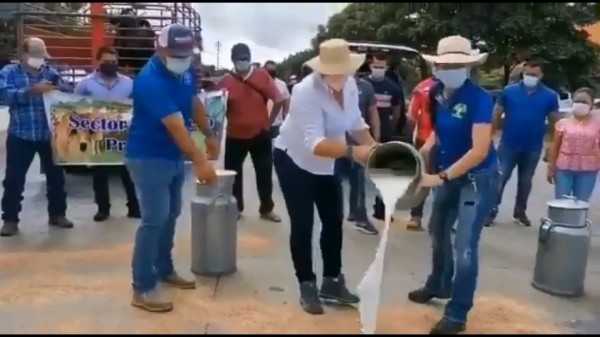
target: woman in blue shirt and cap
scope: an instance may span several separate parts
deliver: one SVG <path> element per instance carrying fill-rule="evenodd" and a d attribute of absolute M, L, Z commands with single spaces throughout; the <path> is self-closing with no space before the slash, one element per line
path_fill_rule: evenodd
<path fill-rule="evenodd" d="M 274 143 L 274 164 L 291 223 L 290 250 L 300 290 L 300 302 L 304 310 L 311 314 L 323 314 L 322 301 L 350 304 L 359 303 L 359 298 L 347 289 L 342 271 L 342 253 L 343 195 L 340 181 L 334 173 L 334 164 L 336 159 L 344 157 L 364 164 L 375 142 L 359 110 L 359 92 L 353 76 L 364 60 L 364 55 L 352 54 L 346 42 L 340 39 L 333 39 L 321 43 L 319 55 L 306 63 L 315 71 L 295 86 L 291 96 L 289 112 Z M 315 205 L 321 221 L 320 242 L 323 261 L 323 279 L 321 287 L 317 287 L 312 258 L 312 239 Z M 346 133 L 350 134 L 358 145 L 349 145 L 346 140 Z"/>
<path fill-rule="evenodd" d="M 425 60 L 435 65 L 437 82 L 429 95 L 432 100 L 432 123 L 434 130 L 420 151 L 427 153 L 436 142 L 439 147 L 438 163 L 441 170 L 439 174 L 425 174 L 420 182 L 423 187 L 437 187 L 429 228 L 433 242 L 433 260 L 432 271 L 423 287 L 409 293 L 409 300 L 418 303 L 425 303 L 435 298 L 448 300 L 443 317 L 432 329 L 430 334 L 456 334 L 464 330 L 468 312 L 472 308 L 478 273 L 478 258 L 479 240 L 485 219 L 494 204 L 498 189 L 498 173 L 496 153 L 492 141 L 492 125 L 493 103 L 491 96 L 486 91 L 469 80 L 468 75 L 472 67 L 485 61 L 487 54 L 472 55 L 470 41 L 460 36 L 450 36 L 439 41 L 436 56 L 422 55 Z M 451 223 L 444 220 L 458 208 L 459 216 L 454 246 L 451 239 Z"/>

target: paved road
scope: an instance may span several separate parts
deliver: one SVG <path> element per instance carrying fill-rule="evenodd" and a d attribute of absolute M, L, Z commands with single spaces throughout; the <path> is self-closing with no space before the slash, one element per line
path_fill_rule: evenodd
<path fill-rule="evenodd" d="M 21 236 L 0 239 L 0 333 L 303 333 L 359 333 L 357 309 L 329 307 L 325 316 L 311 317 L 298 310 L 297 292 L 287 247 L 289 228 L 287 220 L 280 224 L 265 223 L 258 219 L 254 175 L 249 163 L 245 166 L 247 211 L 239 226 L 238 272 L 233 276 L 221 278 L 198 278 L 199 289 L 191 292 L 174 291 L 176 309 L 173 313 L 162 315 L 147 314 L 129 307 L 131 242 L 137 223 L 124 217 L 125 212 L 123 191 L 115 181 L 112 186 L 114 215 L 107 223 L 92 223 L 94 211 L 90 177 L 68 177 L 69 215 L 76 223 L 76 228 L 69 230 L 49 229 L 46 225 L 44 182 L 36 162 L 29 172 L 25 195 Z M 523 228 L 512 224 L 509 218 L 515 192 L 515 182 L 510 182 L 498 220 L 500 225 L 485 230 L 482 240 L 478 299 L 469 323 L 468 333 L 556 333 L 572 327 L 583 332 L 600 332 L 595 320 L 600 309 L 600 243 L 594 238 L 587 275 L 587 294 L 583 299 L 565 300 L 540 293 L 530 287 L 536 245 L 537 227 Z M 425 333 L 441 313 L 441 306 L 419 306 L 408 303 L 405 293 L 423 283 L 430 265 L 430 243 L 426 234 L 406 232 L 399 220 L 407 215 L 397 213 L 398 222 L 393 226 L 387 252 L 378 333 Z M 346 224 L 344 243 L 345 271 L 351 287 L 356 286 L 373 257 L 379 238 L 361 235 Z M 187 208 L 180 220 L 176 251 L 177 263 L 182 273 L 189 274 L 190 257 L 189 212 Z M 545 212 L 545 201 L 551 197 L 551 188 L 545 183 L 541 167 L 535 178 L 535 192 L 531 199 L 530 218 L 539 219 Z M 283 215 L 285 211 L 280 193 L 276 188 L 276 211 Z M 188 201 L 194 187 L 188 183 L 185 194 Z M 594 211 L 591 220 L 600 224 L 600 213 Z"/>

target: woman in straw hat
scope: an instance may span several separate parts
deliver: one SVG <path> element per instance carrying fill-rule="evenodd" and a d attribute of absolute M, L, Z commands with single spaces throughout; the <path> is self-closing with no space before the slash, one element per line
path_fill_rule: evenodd
<path fill-rule="evenodd" d="M 295 85 L 291 98 L 288 116 L 281 127 L 280 134 L 275 140 L 274 163 L 286 205 L 291 225 L 290 250 L 300 289 L 300 302 L 304 310 L 311 314 L 323 314 L 322 301 L 331 301 L 343 304 L 354 304 L 359 302 L 359 298 L 347 289 L 342 271 L 341 251 L 342 247 L 343 197 L 340 181 L 334 174 L 334 164 L 336 159 L 345 157 L 360 163 L 365 162 L 372 147 L 376 144 L 361 116 L 357 84 L 352 76 L 364 61 L 364 55 L 350 53 L 346 40 L 332 39 L 321 43 L 319 55 L 306 63 L 314 72 Z M 323 262 L 323 282 L 319 291 L 317 287 L 312 258 L 312 238 L 315 204 L 321 221 L 321 247 Z M 347 133 L 360 145 L 351 146 L 346 143 Z"/>
<path fill-rule="evenodd" d="M 492 142 L 492 125 L 493 103 L 491 95 L 468 79 L 470 70 L 485 61 L 487 54 L 475 54 L 471 52 L 471 41 L 459 36 L 450 36 L 439 41 L 436 55 L 422 55 L 425 60 L 435 65 L 436 83 L 429 92 L 433 131 L 421 149 L 426 156 L 435 143 L 439 147 L 438 160 L 439 174 L 427 174 L 422 177 L 421 186 L 437 187 L 429 227 L 433 243 L 433 264 L 431 273 L 423 287 L 409 293 L 409 300 L 418 303 L 425 303 L 435 298 L 449 299 L 443 318 L 431 329 L 431 334 L 456 334 L 464 330 L 468 312 L 472 307 L 478 272 L 478 256 L 479 240 L 484 221 L 494 204 L 498 189 L 498 178 L 497 157 Z M 454 248 L 451 239 L 451 223 L 446 220 L 457 208 L 459 212 Z"/>

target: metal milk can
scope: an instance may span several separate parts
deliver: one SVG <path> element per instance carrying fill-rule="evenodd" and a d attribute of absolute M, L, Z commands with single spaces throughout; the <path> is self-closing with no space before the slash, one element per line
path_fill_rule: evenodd
<path fill-rule="evenodd" d="M 539 229 L 538 246 L 534 271 L 532 286 L 541 291 L 552 295 L 570 297 L 575 297 L 583 295 L 584 285 L 591 234 L 591 223 L 587 218 L 589 203 L 572 199 L 557 199 L 547 203 L 548 207 L 548 217 L 541 219 L 541 225 Z"/>
<path fill-rule="evenodd" d="M 196 195 L 191 202 L 191 210 L 192 264 L 191 269 L 194 274 L 208 276 L 228 275 L 235 272 L 237 268 L 237 228 L 238 214 L 237 203 L 231 192 L 236 172 L 225 170 L 217 170 L 218 183 L 211 185 L 196 183 Z"/>
<path fill-rule="evenodd" d="M 376 175 L 390 175 L 407 177 L 413 177 L 413 180 L 404 195 L 398 199 L 396 206 L 396 210 L 407 210 L 417 206 L 426 198 L 430 189 L 424 188 L 417 193 L 417 188 L 421 177 L 425 172 L 425 168 L 424 161 L 419 151 L 411 144 L 399 141 L 392 141 L 380 145 L 373 149 L 366 163 L 366 173 L 369 177 Z"/>

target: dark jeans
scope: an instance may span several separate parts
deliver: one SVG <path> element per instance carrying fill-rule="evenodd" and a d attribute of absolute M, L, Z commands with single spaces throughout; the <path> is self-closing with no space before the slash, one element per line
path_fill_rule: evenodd
<path fill-rule="evenodd" d="M 541 156 L 541 150 L 525 151 L 512 148 L 501 143 L 498 148 L 498 153 L 500 165 L 501 183 L 495 207 L 492 209 L 491 216 L 494 217 L 497 215 L 499 205 L 501 204 L 504 189 L 516 166 L 518 175 L 517 190 L 516 199 L 513 212 L 514 215 L 522 215 L 526 213 L 528 199 L 532 188 L 532 180 Z"/>
<path fill-rule="evenodd" d="M 317 280 L 313 270 L 312 251 L 312 236 L 314 221 L 314 207 L 316 206 L 321 222 L 321 229 L 320 244 L 323 262 L 323 277 L 337 277 L 341 272 L 342 231 L 343 215 L 343 194 L 341 185 L 338 177 L 334 175 L 316 175 L 304 170 L 297 166 L 284 150 L 274 149 L 274 164 L 290 220 L 291 227 L 290 246 L 292 258 L 298 282 Z"/>
<path fill-rule="evenodd" d="M 496 167 L 488 171 L 471 174 L 450 181 L 436 188 L 432 213 L 429 224 L 429 229 L 432 240 L 432 270 L 424 288 L 436 295 L 451 295 L 451 299 L 446 306 L 444 315 L 447 319 L 461 323 L 466 321 L 468 313 L 473 305 L 473 299 L 477 284 L 478 270 L 478 257 L 479 241 L 484 222 L 494 204 L 498 189 L 498 175 Z M 458 222 L 453 246 L 451 236 L 452 223 L 448 220 L 458 208 Z M 456 256 L 456 264 L 453 257 Z"/>
<path fill-rule="evenodd" d="M 176 223 L 177 219 L 181 212 L 182 204 L 182 190 L 185 180 L 185 165 L 183 161 L 176 161 L 157 159 L 127 159 L 126 164 L 137 189 L 141 208 L 141 223 L 136 232 L 132 263 L 133 289 L 138 292 L 146 292 L 155 288 L 159 279 L 163 280 L 174 272 L 172 253 Z"/>
<path fill-rule="evenodd" d="M 348 179 L 350 188 L 348 202 L 348 206 L 349 214 L 357 221 L 368 221 L 368 218 L 366 208 L 365 175 L 365 170 L 363 166 L 346 158 L 341 158 L 336 161 L 336 173 L 341 178 L 345 177 Z"/>
<path fill-rule="evenodd" d="M 373 216 L 378 219 L 384 219 L 385 215 L 385 206 L 381 198 L 377 192 L 375 199 L 374 207 Z M 381 143 L 385 143 L 393 140 L 393 134 L 390 134 L 391 130 L 384 133 L 384 127 L 382 126 L 382 129 L 380 137 L 380 141 Z M 386 118 L 380 115 L 380 118 Z M 386 121 L 385 123 L 392 123 L 387 121 Z M 382 125 L 383 125 L 384 122 L 382 121 Z"/>
<path fill-rule="evenodd" d="M 103 212 L 110 212 L 109 176 L 111 172 L 118 171 L 127 197 L 127 207 L 135 210 L 139 208 L 135 188 L 128 171 L 125 166 L 95 166 L 93 169 L 93 185 L 95 201 L 98 207 L 98 211 Z"/>
<path fill-rule="evenodd" d="M 33 141 L 25 140 L 10 134 L 8 134 L 6 141 L 6 166 L 5 177 L 3 182 L 4 192 L 2 199 L 2 209 L 3 213 L 2 218 L 5 221 L 19 222 L 19 214 L 22 209 L 21 203 L 23 199 L 22 195 L 24 190 L 26 179 L 26 175 L 36 154 L 39 155 L 41 165 L 46 177 L 46 194 L 48 202 L 48 213 L 50 217 L 64 216 L 67 208 L 66 201 L 65 182 L 64 173 L 62 167 L 55 165 L 50 141 Z"/>
<path fill-rule="evenodd" d="M 272 125 L 270 129 L 270 135 L 272 139 L 276 138 L 279 134 L 281 125 Z"/>
<path fill-rule="evenodd" d="M 253 138 L 249 139 L 240 139 L 226 138 L 225 143 L 224 166 L 226 170 L 232 170 L 236 172 L 233 188 L 233 194 L 236 199 L 240 213 L 244 211 L 243 188 L 243 164 L 249 152 L 255 170 L 258 195 L 260 200 L 259 213 L 264 214 L 272 212 L 274 208 L 274 203 L 272 197 L 273 184 L 272 180 L 273 170 L 273 163 L 272 140 L 270 132 L 266 130 Z"/>

